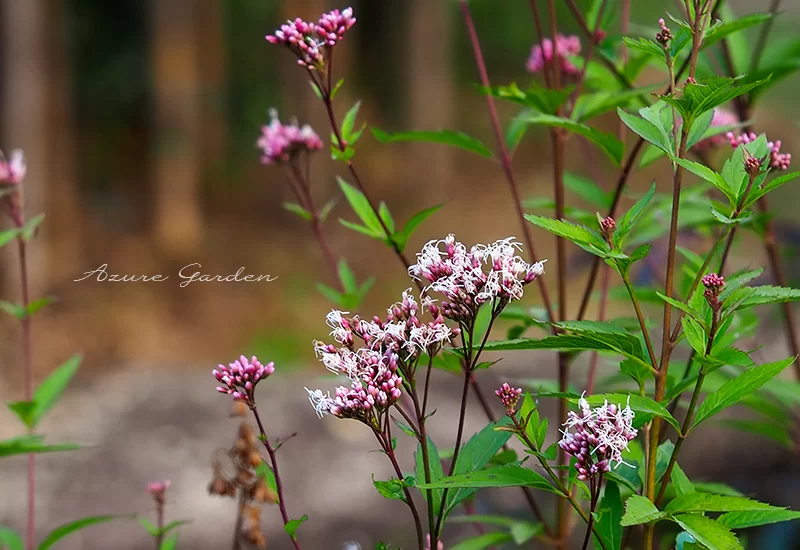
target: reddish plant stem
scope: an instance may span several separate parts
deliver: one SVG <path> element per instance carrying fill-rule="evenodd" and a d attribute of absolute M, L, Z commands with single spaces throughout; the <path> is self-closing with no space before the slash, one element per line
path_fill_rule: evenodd
<path fill-rule="evenodd" d="M 158 530 L 157 534 L 155 538 L 155 550 L 160 550 L 162 545 L 164 535 L 163 531 L 164 527 L 164 504 L 163 500 L 156 501 L 156 506 L 157 526 Z"/>
<path fill-rule="evenodd" d="M 240 495 L 238 503 L 237 515 L 234 528 L 234 533 L 232 545 L 232 550 L 240 550 L 241 546 L 240 541 L 240 535 L 243 522 L 244 493 L 240 491 Z"/>
<path fill-rule="evenodd" d="M 529 223 L 525 220 L 520 191 L 511 166 L 511 162 L 500 125 L 494 99 L 491 94 L 486 94 L 487 104 L 496 143 L 497 152 L 500 158 L 502 168 L 510 188 L 516 212 L 524 237 L 530 258 L 532 262 L 538 261 L 534 246 Z M 482 85 L 487 89 L 491 86 L 474 23 L 466 0 L 459 0 L 459 4 L 472 47 L 475 59 L 480 76 Z M 544 276 L 536 279 L 541 293 L 544 306 L 551 321 L 555 319 L 552 305 Z"/>
<path fill-rule="evenodd" d="M 537 0 L 530 0 L 531 11 L 532 11 L 537 34 L 539 38 L 539 46 L 544 53 L 543 43 L 544 34 L 541 22 L 541 19 L 537 3 Z M 551 66 L 544 62 L 543 71 L 546 85 L 549 89 L 552 87 Z"/>
<path fill-rule="evenodd" d="M 267 451 L 274 474 L 280 512 L 285 526 L 288 525 L 290 520 L 287 513 L 285 503 L 285 496 L 278 466 L 275 450 L 270 444 L 265 430 L 256 406 L 252 404 L 251 409 L 255 418 L 260 431 L 261 439 Z M 296 550 L 301 550 L 299 543 L 295 537 L 291 535 L 291 539 Z"/>

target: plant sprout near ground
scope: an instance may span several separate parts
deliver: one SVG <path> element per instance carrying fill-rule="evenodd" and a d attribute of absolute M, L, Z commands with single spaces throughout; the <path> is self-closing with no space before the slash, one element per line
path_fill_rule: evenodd
<path fill-rule="evenodd" d="M 423 129 L 393 133 L 370 129 L 380 143 L 419 141 L 459 148 L 498 163 L 508 187 L 495 190 L 510 195 L 521 237 L 467 246 L 449 235 L 432 239 L 414 254 L 407 249 L 411 236 L 443 205 L 427 206 L 401 226 L 358 174 L 355 148 L 367 127 L 358 123 L 359 102 L 339 118 L 335 96 L 344 84 L 335 74 L 334 53 L 357 20 L 351 8 L 324 13 L 318 21 L 290 20 L 265 38 L 292 56 L 308 77 L 330 122 L 330 154 L 343 168 L 338 184 L 358 221 L 340 220 L 348 229 L 390 247 L 412 284 L 385 313 L 354 314 L 375 280 L 361 282 L 328 243 L 324 225 L 333 205 L 315 206 L 310 164 L 323 146 L 322 133 L 272 115 L 257 144 L 263 164 L 280 166 L 297 201 L 284 206 L 309 223 L 335 284 L 317 287 L 335 306 L 326 319 L 330 339 L 314 342 L 308 351 L 343 382 L 332 389 L 304 389 L 316 415 L 364 424 L 395 474 L 372 482 L 380 495 L 408 508 L 409 548 L 460 550 L 517 546 L 614 550 L 626 548 L 740 550 L 746 529 L 800 518 L 800 512 L 750 499 L 728 486 L 691 481 L 679 464 L 684 441 L 734 404 L 749 408 L 755 417 L 725 425 L 771 438 L 797 454 L 800 362 L 792 302 L 800 299 L 800 290 L 787 288 L 767 195 L 798 177 L 781 142 L 757 133 L 753 111 L 764 92 L 799 66 L 796 59 L 768 46 L 771 27 L 781 8 L 774 0 L 768 12 L 737 17 L 719 0 L 683 0 L 675 13 L 655 22 L 646 37 L 629 33 L 630 0 L 620 0 L 620 29 L 612 27 L 613 0 L 594 0 L 584 14 L 572 0 L 564 1 L 583 36 L 560 34 L 554 1 L 529 3 L 536 39 L 525 67 L 532 76 L 531 86 L 491 85 L 468 1 L 458 0 L 494 136 L 494 152 L 478 139 L 453 130 Z M 304 521 L 287 499 L 278 461 L 287 440 L 269 435 L 257 408 L 256 388 L 278 369 L 253 357 L 242 357 L 213 371 L 220 392 L 231 397 L 241 422 L 233 447 L 214 456 L 209 493 L 238 503 L 231 548 L 267 547 L 259 525 L 262 507 L 276 503 L 290 544 L 300 550 Z M 29 454 L 29 512 L 25 539 L 9 529 L 0 530 L 0 546 L 34 549 L 34 453 L 74 449 L 72 444 L 47 445 L 34 429 L 58 398 L 79 364 L 74 357 L 33 390 L 30 367 L 32 315 L 47 302 L 28 297 L 25 252 L 41 219 L 23 216 L 24 162 L 17 152 L 0 163 L 0 190 L 12 228 L 0 233 L 0 244 L 18 243 L 23 302 L 2 306 L 22 323 L 26 400 L 10 404 L 29 434 L 0 443 L 0 455 Z M 520 143 L 534 127 L 546 127 L 552 146 L 554 200 L 524 202 L 512 161 Z M 526 388 L 510 382 L 486 391 L 480 371 L 498 368 L 499 351 L 552 350 L 553 384 Z M 460 381 L 459 413 L 452 423 L 452 451 L 429 436 L 428 422 L 436 407 L 430 388 L 433 369 L 446 370 Z M 751 308 L 780 303 L 791 357 L 759 365 L 751 347 L 758 322 Z M 618 174 L 611 186 L 568 170 L 565 148 L 570 139 L 601 150 Z M 517 487 L 530 510 L 528 518 L 472 515 L 480 490 Z M 765 269 L 735 270 L 730 264 L 732 249 L 743 232 L 752 232 L 762 241 L 774 285 L 755 284 Z M 156 525 L 140 517 L 158 549 L 176 547 L 179 522 L 165 523 L 168 481 L 147 487 L 156 505 Z M 567 302 L 568 254 L 591 254 L 589 278 L 577 304 Z M 672 192 L 658 195 L 655 184 L 630 205 L 629 178 L 638 168 L 659 162 L 658 182 Z M 38 548 L 43 549 L 74 530 L 113 518 L 98 515 L 55 530 Z M 468 407 L 480 407 L 488 424 L 476 434 L 465 433 Z M 625 297 L 634 318 L 607 319 L 609 299 Z M 465 520 L 479 525 L 480 535 L 457 541 L 448 528 Z M 539 259 L 534 246 L 550 233 L 556 237 L 555 259 Z M 660 70 L 664 83 L 660 90 L 635 84 L 645 69 Z M 592 121 L 610 112 L 620 119 L 614 134 L 600 130 Z M 509 124 L 502 124 L 495 103 L 511 102 L 520 109 Z M 706 236 L 704 247 L 684 248 L 679 236 L 688 230 Z M 615 376 L 598 377 L 599 354 L 618 366 Z M 558 416 L 549 420 L 538 407 L 547 398 L 558 402 Z M 594 213 L 566 203 L 568 190 L 592 204 Z M 407 436 L 417 447 L 413 456 L 402 456 L 396 443 Z M 652 289 L 634 283 L 644 269 L 651 271 Z M 586 372 L 574 368 L 582 353 L 590 354 Z M 653 244 L 665 241 L 663 257 L 652 260 Z M 599 301 L 595 320 L 588 318 L 593 299 Z M 755 32 L 756 41 L 744 41 L 743 32 Z M 542 306 L 529 307 L 536 294 Z"/>

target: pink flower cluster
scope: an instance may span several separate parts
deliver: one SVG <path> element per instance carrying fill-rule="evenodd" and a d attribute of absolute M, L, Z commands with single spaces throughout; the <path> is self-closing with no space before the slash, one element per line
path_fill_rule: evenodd
<path fill-rule="evenodd" d="M 738 117 L 733 113 L 724 109 L 715 109 L 711 123 L 711 127 L 717 127 L 734 125 L 739 123 Z M 726 134 L 718 134 L 702 140 L 695 144 L 694 147 L 697 150 L 706 150 L 726 144 L 729 140 Z"/>
<path fill-rule="evenodd" d="M 469 250 L 451 234 L 443 240 L 428 242 L 417 256 L 417 263 L 409 267 L 409 273 L 412 277 L 429 283 L 425 290 L 441 293 L 447 298 L 439 308 L 444 317 L 459 321 L 466 321 L 473 318 L 481 304 L 498 300 L 502 304 L 522 298 L 523 287 L 544 273 L 544 261 L 529 265 L 516 253 L 522 246 L 511 237 L 488 245 L 475 245 Z"/>
<path fill-rule="evenodd" d="M 310 152 L 322 149 L 323 145 L 322 141 L 309 125 L 299 127 L 296 122 L 289 124 L 281 124 L 276 110 L 271 110 L 271 121 L 269 125 L 262 126 L 262 134 L 257 143 L 257 147 L 262 150 L 262 163 L 267 164 L 279 163 L 288 161 L 301 152 Z"/>
<path fill-rule="evenodd" d="M 9 185 L 17 185 L 21 183 L 25 176 L 26 172 L 26 165 L 22 150 L 16 149 L 11 152 L 10 160 L 6 159 L 0 150 L 0 186 Z"/>
<path fill-rule="evenodd" d="M 320 69 L 325 63 L 325 48 L 332 48 L 356 22 L 352 8 L 346 8 L 340 12 L 338 9 L 322 15 L 317 23 L 307 22 L 300 18 L 288 21 L 283 25 L 272 35 L 267 35 L 266 40 L 273 44 L 280 44 L 286 46 L 298 59 L 299 64 L 310 69 Z"/>
<path fill-rule="evenodd" d="M 629 406 L 623 407 L 605 402 L 602 406 L 592 409 L 587 401 L 582 396 L 579 402 L 580 413 L 570 411 L 565 425 L 568 429 L 574 429 L 574 432 L 564 431 L 558 446 L 576 458 L 576 468 L 578 472 L 578 479 L 585 480 L 610 470 L 612 461 L 618 465 L 623 463 L 622 454 L 628 448 L 629 442 L 636 437 L 638 431 L 631 426 L 635 414 Z"/>
<path fill-rule="evenodd" d="M 787 153 L 780 153 L 782 142 L 778 140 L 774 142 L 768 142 L 767 145 L 770 150 L 769 164 L 773 168 L 781 170 L 786 170 L 789 166 L 791 162 L 791 154 Z M 752 132 L 742 133 L 737 135 L 732 132 L 728 132 L 726 136 L 730 144 L 733 148 L 737 148 L 739 145 L 751 143 L 757 139 L 757 135 Z"/>
<path fill-rule="evenodd" d="M 580 54 L 581 48 L 580 40 L 576 35 L 566 36 L 557 33 L 556 38 L 556 48 L 561 72 L 568 74 L 579 74 L 580 70 L 570 61 L 569 56 L 576 56 Z M 545 38 L 538 44 L 534 45 L 527 63 L 527 70 L 532 73 L 538 72 L 553 63 L 554 51 L 553 42 L 550 38 Z"/>
<path fill-rule="evenodd" d="M 704 295 L 709 304 L 713 309 L 717 310 L 721 305 L 719 298 L 719 295 L 725 285 L 725 281 L 723 276 L 713 273 L 709 273 L 702 277 L 701 281 L 705 288 Z"/>
<path fill-rule="evenodd" d="M 425 302 L 433 319 L 428 322 L 421 320 L 422 309 L 409 290 L 403 293 L 402 300 L 389 307 L 386 321 L 377 316 L 369 320 L 357 316 L 349 317 L 347 312 L 332 310 L 327 317 L 327 323 L 331 330 L 330 334 L 340 346 L 315 341 L 315 352 L 327 369 L 334 373 L 345 376 L 352 382 L 350 387 L 338 387 L 333 398 L 319 390 L 307 390 L 312 404 L 319 415 L 330 414 L 343 418 L 355 418 L 370 424 L 400 397 L 403 376 L 412 376 L 418 359 L 422 354 L 435 355 L 453 336 L 458 334 L 458 329 L 452 330 L 446 325 L 436 305 L 429 301 Z"/>
<path fill-rule="evenodd" d="M 514 413 L 519 399 L 522 393 L 522 388 L 513 388 L 508 383 L 504 383 L 495 393 L 505 407 L 507 412 L 510 414 Z"/>
<path fill-rule="evenodd" d="M 254 355 L 249 361 L 243 354 L 240 358 L 227 366 L 221 364 L 211 372 L 222 385 L 217 387 L 218 392 L 230 395 L 237 401 L 242 401 L 249 406 L 255 405 L 254 394 L 256 385 L 262 380 L 270 376 L 275 371 L 273 361 L 264 366 Z"/>
<path fill-rule="evenodd" d="M 153 498 L 158 504 L 163 505 L 165 501 L 165 494 L 170 485 L 170 480 L 165 480 L 163 481 L 151 482 L 147 484 L 146 490 Z"/>

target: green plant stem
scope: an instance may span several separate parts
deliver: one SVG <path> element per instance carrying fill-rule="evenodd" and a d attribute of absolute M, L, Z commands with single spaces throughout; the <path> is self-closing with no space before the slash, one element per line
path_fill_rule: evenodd
<path fill-rule="evenodd" d="M 286 509 L 285 500 L 285 496 L 278 466 L 275 450 L 272 446 L 269 441 L 257 408 L 253 403 L 251 410 L 255 418 L 260 431 L 260 438 L 266 448 L 274 474 L 279 507 L 284 526 L 288 525 L 290 521 Z M 302 550 L 295 536 L 290 536 L 295 549 Z"/>
<path fill-rule="evenodd" d="M 538 262 L 532 237 L 530 224 L 525 220 L 520 191 L 511 164 L 510 156 L 503 135 L 494 99 L 491 94 L 486 94 L 486 98 L 489 116 L 495 139 L 497 152 L 500 159 L 502 168 L 509 185 L 517 217 L 524 236 L 527 250 L 532 262 Z M 491 85 L 477 34 L 468 4 L 465 0 L 459 0 L 459 5 L 470 40 L 482 85 L 489 90 Z M 555 319 L 552 305 L 545 278 L 539 276 L 536 281 L 540 291 L 545 309 L 548 315 L 549 321 Z"/>
<path fill-rule="evenodd" d="M 658 504 L 664 494 L 669 481 L 679 453 L 686 438 L 691 430 L 695 415 L 695 412 L 705 377 L 704 367 L 701 367 L 684 421 L 671 455 L 666 469 L 662 479 L 660 489 L 653 503 Z M 719 308 L 712 310 L 712 321 L 705 353 L 707 356 L 711 353 L 718 328 L 719 318 Z"/>
<path fill-rule="evenodd" d="M 644 316 L 641 309 L 640 303 L 634 289 L 629 275 L 626 271 L 622 271 L 621 277 L 631 299 L 636 315 L 638 321 L 643 334 L 648 352 L 654 371 L 658 371 L 658 364 Z"/>

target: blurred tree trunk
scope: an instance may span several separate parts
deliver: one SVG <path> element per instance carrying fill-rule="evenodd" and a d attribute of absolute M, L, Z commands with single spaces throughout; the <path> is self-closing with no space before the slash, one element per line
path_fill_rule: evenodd
<path fill-rule="evenodd" d="M 198 23 L 199 0 L 166 1 L 152 0 L 150 5 L 152 22 L 151 61 L 154 84 L 153 98 L 155 143 L 153 171 L 153 184 L 154 230 L 157 244 L 171 254 L 183 255 L 194 250 L 200 241 L 202 226 L 202 207 L 199 182 L 199 166 L 201 114 L 199 94 L 201 84 L 200 71 L 200 42 L 197 31 Z"/>
<path fill-rule="evenodd" d="M 223 162 L 227 157 L 227 151 L 229 135 L 228 116 L 226 109 L 226 95 L 228 74 L 225 29 L 225 18 L 223 0 L 202 0 L 199 15 L 199 61 L 201 73 L 201 114 L 202 118 L 201 145 L 201 180 L 207 179 L 211 185 L 222 185 L 219 175 L 223 167 Z"/>
<path fill-rule="evenodd" d="M 48 41 L 50 110 L 48 114 L 49 128 L 48 156 L 53 176 L 47 188 L 47 222 L 43 227 L 43 235 L 51 237 L 49 272 L 50 279 L 57 282 L 73 280 L 75 274 L 85 271 L 83 240 L 86 225 L 77 168 L 77 148 L 69 57 L 69 39 L 66 12 L 67 0 L 53 0 L 47 4 L 51 7 L 48 17 Z"/>
<path fill-rule="evenodd" d="M 2 110 L 2 148 L 7 155 L 14 148 L 24 148 L 28 162 L 28 170 L 25 182 L 25 214 L 28 218 L 46 210 L 46 189 L 62 183 L 53 179 L 54 173 L 48 146 L 50 142 L 47 112 L 50 86 L 47 53 L 47 2 L 43 0 L 0 0 L 0 25 L 2 29 Z M 41 238 L 29 250 L 28 259 L 32 296 L 40 294 L 46 282 L 47 264 L 47 239 Z M 19 283 L 16 247 L 12 245 L 2 248 L 2 262 L 4 273 L 3 295 L 16 301 L 19 294 Z"/>
<path fill-rule="evenodd" d="M 452 74 L 451 45 L 453 40 L 450 13 L 451 4 L 443 1 L 419 0 L 410 0 L 406 4 L 409 18 L 408 33 L 405 42 L 408 46 L 407 65 L 406 69 L 408 90 L 409 129 L 453 129 L 454 104 L 455 100 Z M 416 167 L 419 176 L 429 183 L 451 177 L 454 167 L 452 149 L 447 147 L 429 147 L 421 145 L 409 149 L 414 161 L 408 164 Z"/>

